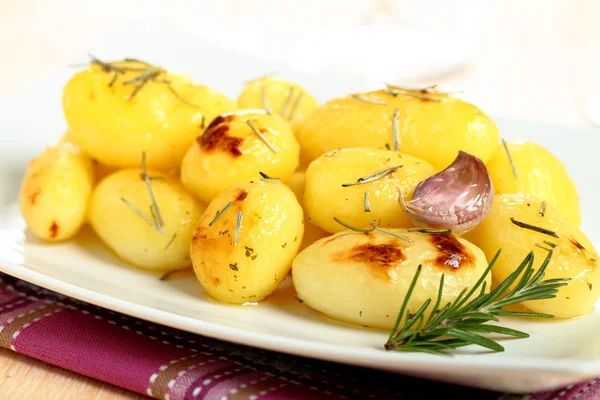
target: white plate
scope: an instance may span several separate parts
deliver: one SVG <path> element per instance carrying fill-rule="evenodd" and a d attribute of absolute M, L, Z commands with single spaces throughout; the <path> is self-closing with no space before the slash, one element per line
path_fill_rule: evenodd
<path fill-rule="evenodd" d="M 128 268 L 104 248 L 87 229 L 73 242 L 54 245 L 42 244 L 24 233 L 24 225 L 16 204 L 16 196 L 26 161 L 44 147 L 56 141 L 64 129 L 60 101 L 62 85 L 73 71 L 57 72 L 53 78 L 36 84 L 27 92 L 0 107 L 0 267 L 3 272 L 70 296 L 110 309 L 203 335 L 273 350 L 501 391 L 533 391 L 554 388 L 600 375 L 600 312 L 574 320 L 543 323 L 524 320 L 506 320 L 507 325 L 532 333 L 529 339 L 503 341 L 506 352 L 493 354 L 468 349 L 454 357 L 442 357 L 423 354 L 388 353 L 381 348 L 387 337 L 385 332 L 337 323 L 296 302 L 290 282 L 285 282 L 269 300 L 256 306 L 239 307 L 219 304 L 207 298 L 194 278 L 188 274 L 162 283 L 155 275 Z M 221 51 L 190 37 L 158 27 L 142 24 L 109 38 L 92 50 L 99 56 L 110 58 L 133 56 L 149 59 L 190 74 L 234 96 L 247 79 L 278 68 L 246 57 Z M 600 203 L 596 150 L 600 145 L 600 132 L 595 130 L 576 130 L 507 121 L 497 121 L 504 135 L 508 139 L 521 138 L 541 142 L 565 162 L 579 186 L 584 218 L 583 228 L 595 243 L 600 243 L 600 213 L 594 213 L 594 207 Z M 286 69 L 284 75 L 297 79 L 322 100 L 346 91 L 347 86 L 324 79 L 302 76 Z"/>

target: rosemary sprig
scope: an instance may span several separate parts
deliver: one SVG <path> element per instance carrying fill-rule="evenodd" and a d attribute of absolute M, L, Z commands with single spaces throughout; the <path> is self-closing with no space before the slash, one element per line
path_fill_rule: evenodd
<path fill-rule="evenodd" d="M 413 352 L 421 352 L 448 356 L 450 350 L 467 345 L 478 345 L 494 351 L 503 351 L 504 347 L 494 340 L 479 335 L 479 333 L 492 333 L 522 338 L 528 337 L 528 333 L 496 325 L 487 325 L 489 321 L 499 321 L 498 316 L 523 316 L 553 319 L 552 315 L 529 312 L 509 311 L 505 307 L 526 301 L 555 298 L 559 288 L 567 285 L 568 279 L 562 278 L 543 280 L 544 272 L 552 257 L 552 250 L 548 250 L 548 254 L 537 272 L 533 269 L 534 255 L 531 251 L 514 272 L 489 293 L 485 293 L 486 286 L 485 279 L 500 255 L 500 249 L 473 288 L 463 290 L 456 299 L 440 308 L 444 284 L 444 275 L 441 276 L 436 302 L 430 311 L 431 299 L 427 300 L 412 315 L 407 308 L 409 301 L 420 275 L 422 267 L 418 267 L 402 304 L 394 327 L 385 345 L 386 350 Z M 511 291 L 506 291 L 515 283 Z"/>
<path fill-rule="evenodd" d="M 546 206 L 547 206 L 547 202 L 545 200 L 543 201 L 542 202 L 540 206 L 539 213 L 543 218 L 545 216 Z"/>
<path fill-rule="evenodd" d="M 370 195 L 368 191 L 365 191 L 364 196 L 364 212 L 371 212 L 370 199 Z"/>
<path fill-rule="evenodd" d="M 516 220 L 515 219 L 511 217 L 510 219 L 512 223 L 522 228 L 527 229 L 544 234 L 557 238 L 559 238 L 558 234 L 555 232 L 551 230 L 526 223 Z"/>
<path fill-rule="evenodd" d="M 384 233 L 397 238 L 408 242 L 413 244 L 413 240 L 405 236 L 399 234 L 395 232 L 377 226 L 376 222 L 372 222 L 370 228 L 361 228 L 355 227 L 343 221 L 336 217 L 332 218 L 338 223 L 343 226 L 352 231 L 366 233 L 376 231 Z"/>
<path fill-rule="evenodd" d="M 278 151 L 267 139 L 253 123 L 250 119 L 247 119 L 246 122 L 254 133 L 259 137 L 272 152 L 277 153 Z"/>
<path fill-rule="evenodd" d="M 356 94 L 353 94 L 350 96 L 357 100 L 370 104 L 377 105 L 387 105 L 387 103 L 385 102 L 373 100 L 371 100 Z"/>
<path fill-rule="evenodd" d="M 400 141 L 398 128 L 399 122 L 399 115 L 400 111 L 397 107 L 396 109 L 395 107 L 392 120 L 392 128 L 393 150 L 398 152 Z"/>
<path fill-rule="evenodd" d="M 404 166 L 399 164 L 398 166 L 392 167 L 379 172 L 359 178 L 355 182 L 347 183 L 342 184 L 342 187 L 347 187 L 364 184 L 372 182 L 384 177 L 393 172 Z"/>
<path fill-rule="evenodd" d="M 508 146 L 507 142 L 503 139 L 502 138 L 502 143 L 511 167 L 513 175 L 514 175 L 515 179 L 519 178 L 518 177 L 517 170 L 508 147 Z"/>

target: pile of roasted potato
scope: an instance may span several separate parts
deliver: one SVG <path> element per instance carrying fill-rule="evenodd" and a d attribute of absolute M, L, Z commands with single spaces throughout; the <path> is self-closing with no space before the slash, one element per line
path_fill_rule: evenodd
<path fill-rule="evenodd" d="M 488 291 L 510 274 L 531 250 L 540 265 L 550 246 L 555 253 L 545 275 L 572 279 L 556 298 L 523 303 L 524 308 L 567 318 L 589 313 L 600 294 L 600 275 L 595 248 L 579 229 L 581 217 L 576 188 L 561 162 L 538 144 L 521 142 L 503 143 L 494 121 L 477 107 L 434 87 L 406 88 L 388 85 L 381 90 L 339 97 L 321 105 L 299 84 L 267 76 L 248 82 L 235 102 L 213 89 L 140 60 L 106 62 L 93 58 L 88 68 L 74 74 L 64 89 L 63 104 L 68 130 L 60 141 L 30 162 L 20 192 L 20 208 L 31 233 L 43 241 L 56 242 L 73 238 L 84 224 L 89 224 L 104 244 L 120 258 L 135 267 L 164 273 L 192 267 L 205 292 L 218 301 L 233 303 L 259 302 L 269 296 L 291 272 L 299 301 L 333 318 L 368 326 L 391 328 L 418 265 L 423 269 L 407 309 L 412 312 L 438 292 L 441 274 L 445 276 L 443 301 L 451 301 L 479 279 L 498 249 L 503 249 L 487 280 Z M 493 195 L 473 229 L 461 236 L 452 234 L 452 226 L 423 226 L 406 209 L 420 183 L 443 170 L 450 174 L 459 169 L 452 164 L 460 151 L 482 162 L 493 185 Z M 465 170 L 450 183 L 459 189 L 464 177 Z M 432 189 L 431 196 L 448 196 L 448 192 Z M 455 213 L 451 206 L 442 212 Z"/>

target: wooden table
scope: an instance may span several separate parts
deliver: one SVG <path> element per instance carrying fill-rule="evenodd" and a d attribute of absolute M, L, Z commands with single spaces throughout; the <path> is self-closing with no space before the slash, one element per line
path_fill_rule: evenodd
<path fill-rule="evenodd" d="M 461 88 L 484 110 L 494 115 L 540 122 L 580 126 L 590 125 L 583 113 L 584 102 L 592 95 L 600 95 L 600 6 L 600 2 L 593 0 L 485 1 L 463 0 L 447 5 L 443 1 L 434 8 L 428 2 L 414 7 L 401 0 L 396 2 L 396 14 L 406 21 L 427 21 L 428 28 L 471 40 L 476 50 L 474 63 L 466 70 L 442 78 L 442 82 Z M 92 3 L 65 0 L 49 2 L 42 0 L 23 2 L 0 0 L 0 53 L 3 61 L 0 65 L 0 101 L 56 68 L 61 67 L 72 53 L 82 51 L 94 40 L 126 19 L 116 14 L 110 0 Z M 98 398 L 127 399 L 143 398 L 138 395 L 5 350 L 0 350 L 0 392 L 5 399 L 94 399 Z M 210 12 L 217 18 L 227 15 L 227 7 L 218 10 L 214 3 L 241 4 L 239 0 L 220 2 L 185 4 L 177 1 L 170 1 L 170 10 L 184 9 L 188 15 L 205 15 Z M 364 9 L 364 1 L 344 1 L 334 18 L 353 18 Z M 163 20 L 162 9 L 145 2 L 140 13 Z M 277 11 L 277 0 L 262 0 L 253 3 L 259 11 L 266 8 Z M 187 28 L 191 30 L 197 23 L 195 18 L 188 18 Z M 311 28 L 320 28 L 328 20 L 317 20 Z M 64 21 L 59 20 L 65 12 L 74 17 Z M 255 12 L 240 5 L 237 12 Z M 439 16 L 430 10 L 440 9 Z"/>

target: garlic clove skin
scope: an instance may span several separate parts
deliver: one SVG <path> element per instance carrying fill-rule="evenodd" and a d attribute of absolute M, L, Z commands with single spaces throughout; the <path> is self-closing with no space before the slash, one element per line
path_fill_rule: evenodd
<path fill-rule="evenodd" d="M 424 180 L 417 185 L 412 200 L 406 202 L 400 192 L 398 201 L 412 222 L 419 227 L 439 229 L 451 229 L 453 234 L 460 235 L 476 227 L 487 216 L 493 202 L 493 186 L 488 172 L 483 162 L 479 158 L 460 150 L 458 155 L 451 165 L 442 171 Z"/>

